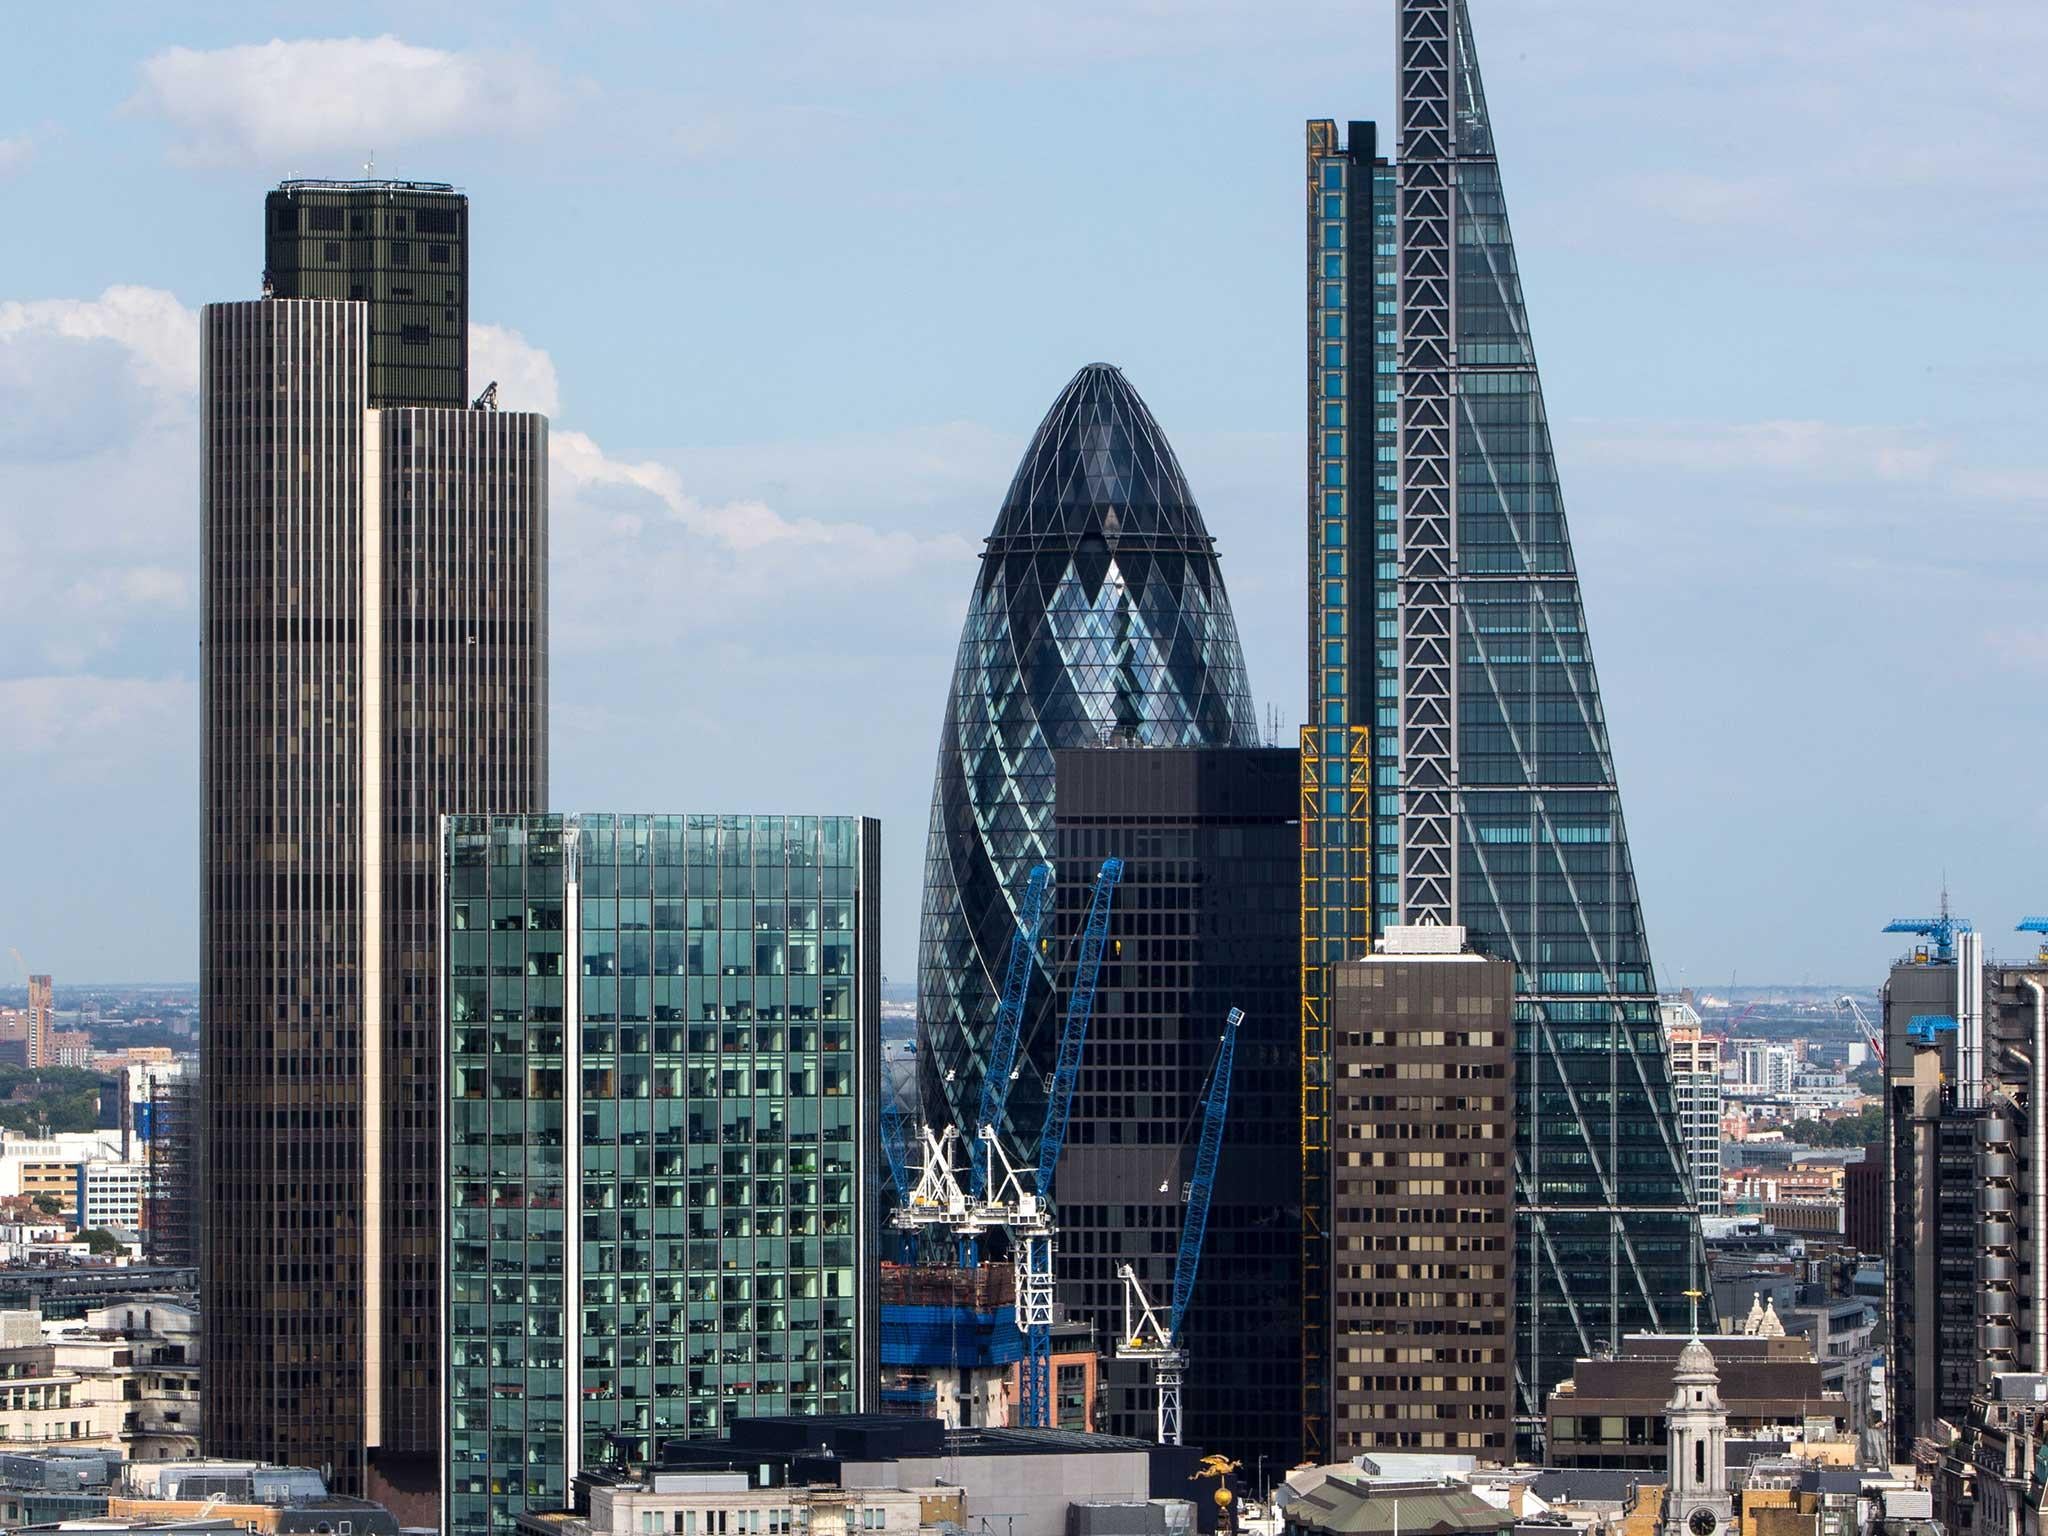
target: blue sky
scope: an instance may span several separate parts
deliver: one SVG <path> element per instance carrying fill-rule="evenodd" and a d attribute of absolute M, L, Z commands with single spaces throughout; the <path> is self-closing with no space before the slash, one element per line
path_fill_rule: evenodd
<path fill-rule="evenodd" d="M 1037 418 L 1081 363 L 1121 364 L 1176 444 L 1221 547 L 1256 696 L 1292 722 L 1302 710 L 1302 120 L 1390 116 L 1391 0 L 793 4 L 324 7 L 236 6 L 28 8 L 10 16 L 0 82 L 0 798 L 7 822 L 0 941 L 63 979 L 188 979 L 197 972 L 197 306 L 257 292 L 262 191 L 283 175 L 385 174 L 454 181 L 472 195 L 476 377 L 554 419 L 554 803 L 564 809 L 858 810 L 885 818 L 887 970 L 910 977 L 933 747 L 975 552 Z M 1660 980 L 1872 981 L 1894 946 L 1875 932 L 1893 911 L 1930 907 L 1945 872 L 1960 908 L 1997 936 L 2048 902 L 2041 776 L 2048 661 L 2040 250 L 2048 233 L 2048 12 L 2030 0 L 1815 0 L 1770 12 L 1610 0 L 1471 0 Z"/>

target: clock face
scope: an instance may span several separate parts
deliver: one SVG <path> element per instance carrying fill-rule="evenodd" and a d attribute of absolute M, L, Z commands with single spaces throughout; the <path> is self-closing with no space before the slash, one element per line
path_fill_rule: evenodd
<path fill-rule="evenodd" d="M 1713 1536 L 1719 1523 L 1717 1515 L 1710 1509 L 1702 1507 L 1694 1510 L 1691 1514 L 1687 1523 L 1692 1536 Z"/>

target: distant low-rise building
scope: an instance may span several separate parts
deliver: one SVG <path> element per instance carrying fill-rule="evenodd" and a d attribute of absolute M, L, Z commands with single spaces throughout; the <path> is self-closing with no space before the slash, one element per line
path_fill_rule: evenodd
<path fill-rule="evenodd" d="M 45 1197 L 45 1205 L 54 1200 L 60 1213 L 75 1218 L 78 1208 L 78 1171 L 81 1165 L 96 1159 L 119 1159 L 121 1155 L 119 1132 L 110 1129 L 85 1132 L 62 1132 L 33 1138 L 13 1132 L 0 1132 L 0 1197 Z"/>
<path fill-rule="evenodd" d="M 2048 1444 L 2048 1375 L 2033 1373 L 1997 1373 L 1973 1396 L 1968 1419 L 1947 1439 L 1933 1481 L 1935 1516 L 1947 1531 L 1962 1536 L 2037 1536 L 2040 1498 L 2038 1459 Z"/>
<path fill-rule="evenodd" d="M 115 1454 L 59 1447 L 36 1452 L 0 1454 L 0 1528 L 12 1533 L 74 1531 L 147 1533 L 152 1536 L 370 1536 L 398 1536 L 399 1522 L 381 1504 L 332 1496 L 318 1471 L 241 1461 L 187 1460 L 163 1464 L 123 1463 Z"/>
<path fill-rule="evenodd" d="M 656 1466 L 642 1473 L 587 1468 L 576 1476 L 570 1510 L 536 1510 L 517 1517 L 517 1528 L 529 1536 L 717 1536 L 913 1532 L 948 1525 L 1009 1536 L 1071 1536 L 1075 1531 L 1189 1530 L 1194 1523 L 1191 1477 L 1200 1452 L 1130 1438 L 1036 1429 L 946 1431 L 936 1420 L 870 1414 L 740 1418 L 720 1440 L 666 1440 Z M 1122 1510 L 1124 1521 L 1104 1524 L 1101 1511 Z M 1076 1525 L 1084 1509 L 1098 1518 Z"/>
<path fill-rule="evenodd" d="M 35 1311 L 0 1311 L 0 1444 L 104 1449 L 134 1463 L 194 1457 L 199 1451 L 199 1365 L 194 1314 L 189 1306 L 163 1298 L 102 1309 L 82 1320 L 49 1324 Z"/>
<path fill-rule="evenodd" d="M 115 1230 L 138 1232 L 142 1227 L 149 1180 L 147 1163 L 97 1158 L 78 1164 L 74 1208 L 81 1230 Z"/>
<path fill-rule="evenodd" d="M 1687 1340 L 1681 1335 L 1627 1335 L 1618 1355 L 1580 1359 L 1571 1378 L 1559 1385 L 1546 1400 L 1547 1459 L 1552 1465 L 1664 1471 L 1666 1451 L 1665 1408 L 1677 1360 Z M 1719 1387 L 1731 1436 L 1790 1443 L 1813 1439 L 1839 1439 L 1848 1432 L 1848 1408 L 1841 1394 L 1826 1391 L 1809 1341 L 1783 1335 L 1723 1335 L 1706 1338 L 1719 1370 Z"/>
<path fill-rule="evenodd" d="M 1700 1016 L 1688 996 L 1661 1001 L 1659 1010 L 1670 1061 L 1676 1118 L 1686 1152 L 1701 1216 L 1717 1216 L 1722 1210 L 1722 1039 L 1703 1033 Z"/>
<path fill-rule="evenodd" d="M 965 1499 L 958 1489 L 843 1488 L 831 1485 L 764 1486 L 746 1470 L 712 1472 L 654 1472 L 638 1477 L 591 1476 L 587 1481 L 587 1510 L 528 1513 L 517 1522 L 520 1530 L 539 1536 L 645 1536 L 649 1532 L 673 1533 L 677 1536 L 734 1536 L 738 1533 L 807 1533 L 811 1536 L 848 1536 L 852 1533 L 912 1533 L 946 1522 L 962 1525 Z"/>
<path fill-rule="evenodd" d="M 1339 1474 L 1328 1477 L 1286 1505 L 1283 1530 L 1308 1536 L 1402 1536 L 1403 1531 L 1431 1536 L 1503 1536 L 1516 1527 L 1515 1514 L 1484 1499 L 1469 1486 L 1455 1480 L 1391 1481 Z"/>
<path fill-rule="evenodd" d="M 90 1033 L 85 1031 L 51 1031 L 45 1039 L 41 1067 L 87 1069 L 91 1064 L 95 1049 Z"/>
<path fill-rule="evenodd" d="M 1885 1148 L 1879 1143 L 1865 1147 L 1862 1160 L 1845 1164 L 1843 1185 L 1844 1235 L 1860 1254 L 1869 1256 L 1883 1255 L 1885 1240 Z"/>

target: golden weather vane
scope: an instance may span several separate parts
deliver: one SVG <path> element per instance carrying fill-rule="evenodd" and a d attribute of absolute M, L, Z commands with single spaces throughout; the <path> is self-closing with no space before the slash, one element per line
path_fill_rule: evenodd
<path fill-rule="evenodd" d="M 1241 1470 L 1241 1463 L 1225 1456 L 1212 1454 L 1202 1458 L 1190 1480 L 1197 1481 L 1208 1478 L 1217 1479 L 1217 1485 L 1212 1497 L 1218 1509 L 1218 1531 L 1226 1536 L 1235 1531 L 1234 1496 L 1228 1485 L 1228 1474 Z"/>

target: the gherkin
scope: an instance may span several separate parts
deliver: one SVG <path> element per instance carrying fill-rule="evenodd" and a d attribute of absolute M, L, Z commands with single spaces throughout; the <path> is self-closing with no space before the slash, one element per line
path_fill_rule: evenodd
<path fill-rule="evenodd" d="M 1031 864 L 1052 854 L 1055 749 L 1121 743 L 1142 747 L 1257 745 L 1256 716 L 1215 548 L 1177 461 L 1154 417 L 1118 369 L 1093 363 L 1076 374 L 1047 414 L 1023 456 L 985 547 L 965 621 L 941 730 L 930 825 L 920 941 L 918 1000 L 926 1109 L 971 1128 L 979 1104 L 981 1051 L 995 1012 L 1019 894 Z M 1022 1156 L 1034 1155 L 1055 1031 L 1045 1025 L 1053 991 L 1043 970 L 1034 982 L 1023 1030 L 1027 1063 L 1009 1099 L 1008 1141 Z"/>

